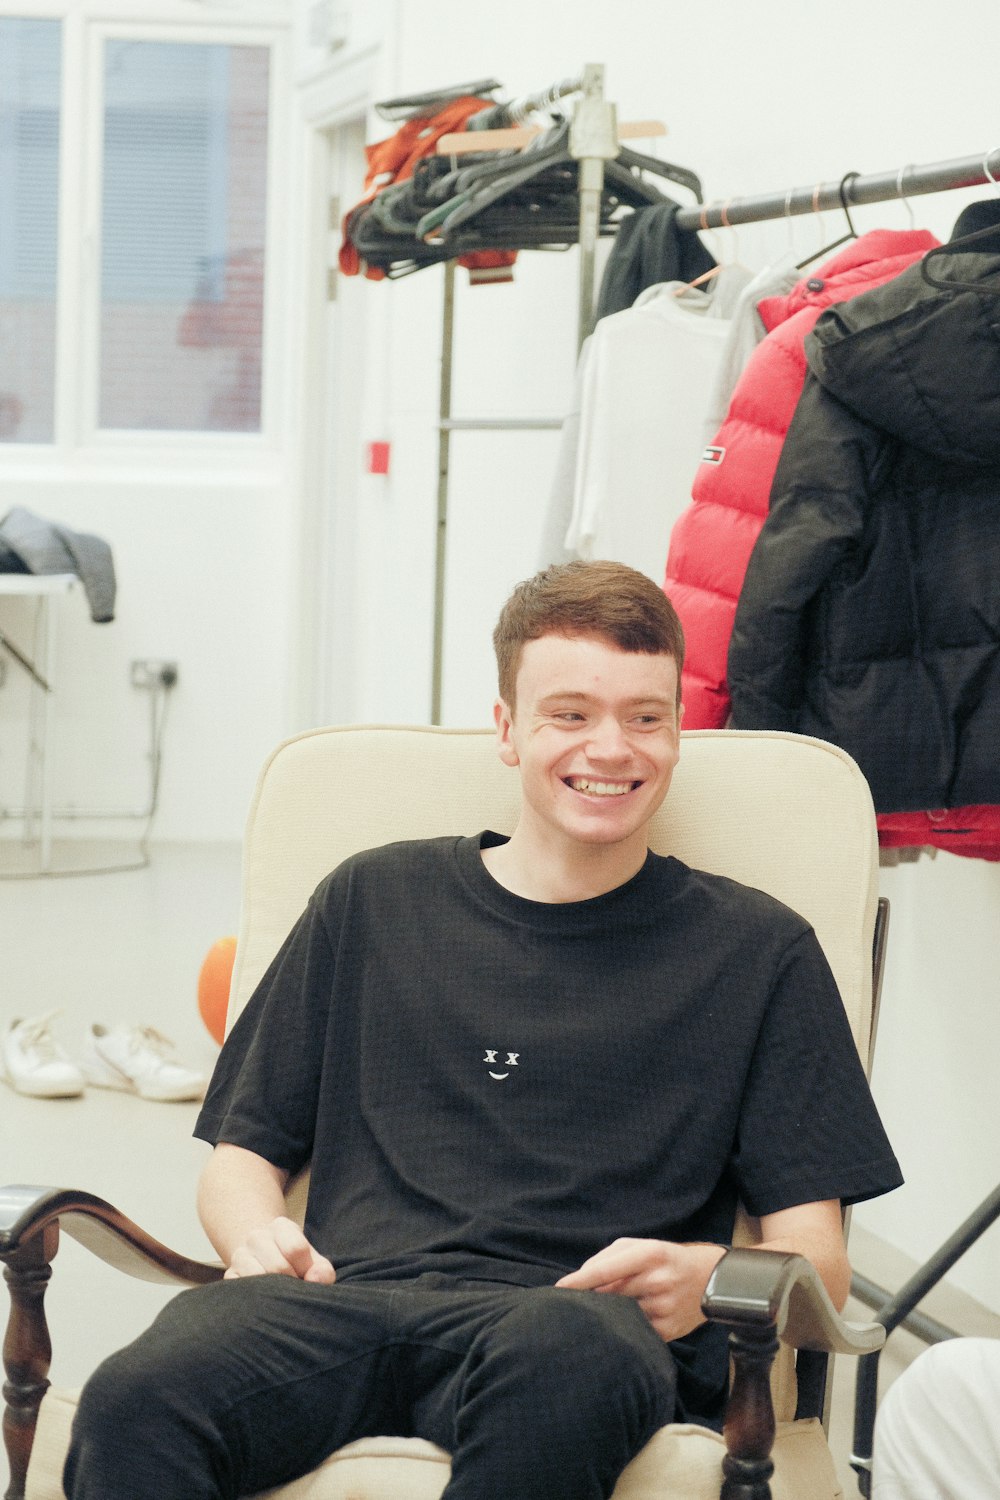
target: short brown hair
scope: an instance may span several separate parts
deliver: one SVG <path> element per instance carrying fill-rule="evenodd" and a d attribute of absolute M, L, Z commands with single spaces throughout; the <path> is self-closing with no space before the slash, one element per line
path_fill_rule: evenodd
<path fill-rule="evenodd" d="M 673 606 L 661 589 L 649 577 L 618 561 L 579 561 L 551 566 L 517 585 L 502 609 L 493 635 L 500 697 L 513 709 L 516 679 L 524 644 L 546 635 L 600 637 L 624 651 L 655 655 L 670 655 L 676 661 L 680 704 L 680 676 L 684 658 L 684 630 Z"/>

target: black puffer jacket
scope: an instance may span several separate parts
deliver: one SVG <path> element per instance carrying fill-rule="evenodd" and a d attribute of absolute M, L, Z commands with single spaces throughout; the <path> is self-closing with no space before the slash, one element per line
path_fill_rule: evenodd
<path fill-rule="evenodd" d="M 968 252 L 934 261 L 935 278 L 976 282 L 987 294 L 928 286 L 917 263 L 892 282 L 825 312 L 805 345 L 810 369 L 775 475 L 768 518 L 759 536 L 743 585 L 729 653 L 729 682 L 735 727 L 789 729 L 831 740 L 853 755 L 868 778 L 880 813 L 1000 803 L 1000 254 Z"/>

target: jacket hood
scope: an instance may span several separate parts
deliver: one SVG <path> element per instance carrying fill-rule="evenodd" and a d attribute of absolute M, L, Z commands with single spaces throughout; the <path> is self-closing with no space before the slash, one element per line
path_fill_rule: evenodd
<path fill-rule="evenodd" d="M 1000 254 L 970 251 L 935 258 L 931 269 L 936 280 L 950 284 L 945 290 L 925 281 L 918 262 L 884 285 L 825 311 L 804 344 L 809 367 L 824 387 L 861 420 L 937 458 L 979 465 L 1000 463 Z M 973 282 L 982 292 L 963 289 L 956 283 Z"/>

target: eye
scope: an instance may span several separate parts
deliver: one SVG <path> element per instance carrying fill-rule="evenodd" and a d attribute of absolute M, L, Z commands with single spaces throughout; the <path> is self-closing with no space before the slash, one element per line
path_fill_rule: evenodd
<path fill-rule="evenodd" d="M 557 721 L 565 723 L 572 724 L 583 722 L 584 718 L 583 714 L 577 711 L 558 711 L 553 716 Z"/>

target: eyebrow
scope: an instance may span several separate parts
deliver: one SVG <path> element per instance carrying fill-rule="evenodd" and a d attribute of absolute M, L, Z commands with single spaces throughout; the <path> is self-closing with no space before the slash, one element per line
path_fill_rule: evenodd
<path fill-rule="evenodd" d="M 595 701 L 594 696 L 578 691 L 567 690 L 550 693 L 539 701 L 539 707 L 545 707 L 557 703 L 589 703 Z M 674 706 L 674 700 L 672 696 L 648 695 L 626 700 L 624 707 L 629 708 L 652 706 L 661 708 Z"/>

